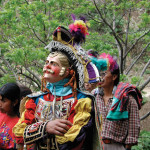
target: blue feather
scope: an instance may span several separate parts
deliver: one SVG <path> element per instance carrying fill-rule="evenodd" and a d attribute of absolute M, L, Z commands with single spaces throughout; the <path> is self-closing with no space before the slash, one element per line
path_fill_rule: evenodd
<path fill-rule="evenodd" d="M 107 70 L 107 60 L 105 59 L 98 59 L 94 57 L 92 57 L 90 58 L 93 64 L 95 64 L 99 71 L 103 71 Z"/>

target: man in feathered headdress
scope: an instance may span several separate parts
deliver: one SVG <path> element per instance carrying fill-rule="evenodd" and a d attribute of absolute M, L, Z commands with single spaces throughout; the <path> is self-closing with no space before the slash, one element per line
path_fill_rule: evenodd
<path fill-rule="evenodd" d="M 24 144 L 29 145 L 27 149 L 32 149 L 32 145 L 35 149 L 64 150 L 78 150 L 82 149 L 91 150 L 92 148 L 92 135 L 94 124 L 94 106 L 93 97 L 82 92 L 84 86 L 85 78 L 88 73 L 87 68 L 88 60 L 84 58 L 74 46 L 74 39 L 71 33 L 65 27 L 59 26 L 55 31 L 53 35 L 53 41 L 50 42 L 46 48 L 50 49 L 50 53 L 47 59 L 43 71 L 42 87 L 41 92 L 35 93 L 29 95 L 24 99 L 20 108 L 21 113 L 21 117 L 19 121 L 13 129 L 18 147 Z"/>
<path fill-rule="evenodd" d="M 97 112 L 96 110 L 97 117 L 100 119 L 97 121 L 97 125 L 99 128 L 99 135 L 103 148 L 103 150 L 131 150 L 132 146 L 137 144 L 138 142 L 138 138 L 140 130 L 140 126 L 139 109 L 141 108 L 142 100 L 142 96 L 140 91 L 134 86 L 128 83 L 119 82 L 120 78 L 119 66 L 118 65 L 115 59 L 111 55 L 103 53 L 99 57 L 99 61 L 100 59 L 106 61 L 107 61 L 107 65 L 102 67 L 101 68 L 101 63 L 96 62 L 96 60 L 94 61 L 99 69 L 100 73 L 100 77 L 101 79 L 99 83 L 99 88 L 98 88 L 92 92 L 96 96 Z"/>

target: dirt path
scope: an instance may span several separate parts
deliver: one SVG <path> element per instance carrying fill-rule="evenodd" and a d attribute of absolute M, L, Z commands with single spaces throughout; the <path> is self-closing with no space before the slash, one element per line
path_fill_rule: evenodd
<path fill-rule="evenodd" d="M 145 92 L 144 96 L 146 97 L 150 97 L 150 87 L 145 87 L 147 88 L 144 88 L 143 92 Z"/>
<path fill-rule="evenodd" d="M 141 110 L 140 111 L 140 117 L 144 116 L 146 113 L 150 112 L 150 87 L 147 88 L 146 87 L 143 91 L 146 93 L 142 96 L 145 96 L 147 98 L 148 102 L 142 106 Z M 141 121 L 141 130 L 143 130 L 150 131 L 150 124 L 149 126 L 150 122 L 150 116 L 147 117 L 147 118 Z"/>

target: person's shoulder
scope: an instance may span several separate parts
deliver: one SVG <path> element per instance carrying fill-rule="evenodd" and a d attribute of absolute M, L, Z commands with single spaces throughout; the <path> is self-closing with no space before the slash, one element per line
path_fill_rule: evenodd
<path fill-rule="evenodd" d="M 29 98 L 35 98 L 39 97 L 43 95 L 45 95 L 49 92 L 45 92 L 40 91 L 36 92 L 35 92 L 26 96 Z"/>
<path fill-rule="evenodd" d="M 0 122 L 1 120 L 1 119 L 6 117 L 8 115 L 5 113 L 0 112 Z"/>
<path fill-rule="evenodd" d="M 133 95 L 129 95 L 129 103 L 137 103 L 136 100 Z"/>
<path fill-rule="evenodd" d="M 95 96 L 98 95 L 103 96 L 104 95 L 103 88 L 99 87 L 95 88 L 91 93 Z"/>
<path fill-rule="evenodd" d="M 92 94 L 88 92 L 78 91 L 77 95 L 77 99 L 86 98 L 94 99 L 94 98 L 93 94 Z"/>

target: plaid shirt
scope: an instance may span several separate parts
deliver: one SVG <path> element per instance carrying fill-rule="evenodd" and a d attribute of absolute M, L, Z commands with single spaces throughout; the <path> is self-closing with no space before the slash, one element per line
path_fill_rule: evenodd
<path fill-rule="evenodd" d="M 106 119 L 107 114 L 110 109 L 112 102 L 112 98 L 109 99 L 107 105 L 105 106 L 103 98 L 100 94 L 99 92 L 98 94 L 94 95 L 96 96 L 97 110 L 100 117 L 99 117 L 101 121 L 101 135 L 102 139 L 111 139 L 117 142 L 127 144 L 137 144 L 138 142 L 138 138 L 140 130 L 140 122 L 138 106 L 135 99 L 131 96 L 129 96 L 129 102 L 127 106 L 127 110 L 129 113 L 129 119 L 118 121 L 110 121 Z"/>

